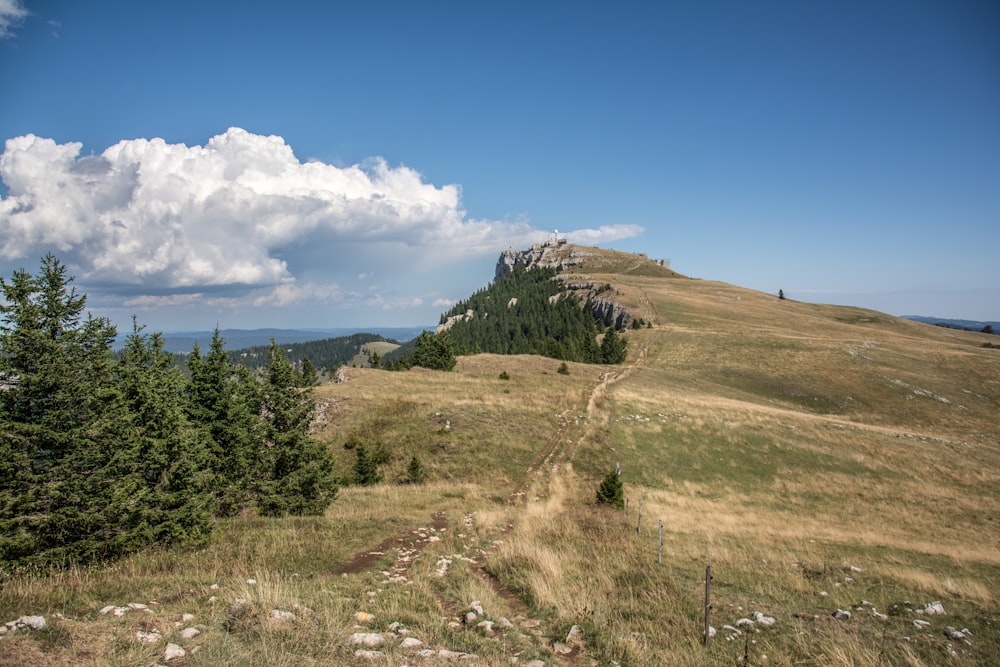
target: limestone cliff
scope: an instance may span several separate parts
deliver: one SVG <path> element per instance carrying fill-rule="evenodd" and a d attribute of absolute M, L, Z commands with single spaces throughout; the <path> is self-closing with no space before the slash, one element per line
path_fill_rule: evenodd
<path fill-rule="evenodd" d="M 653 260 L 644 255 L 572 245 L 562 240 L 551 240 L 542 244 L 537 244 L 526 250 L 509 249 L 501 253 L 495 269 L 495 277 L 499 278 L 520 266 L 529 270 L 535 267 L 553 267 L 560 273 L 559 278 L 564 281 L 565 294 L 574 296 L 583 304 L 589 303 L 592 313 L 607 326 L 613 326 L 617 329 L 626 329 L 632 326 L 636 316 L 614 298 L 618 292 L 610 282 L 598 283 L 580 272 L 587 271 L 612 276 L 616 273 L 637 273 L 667 277 L 681 277 L 669 269 L 668 260 Z"/>

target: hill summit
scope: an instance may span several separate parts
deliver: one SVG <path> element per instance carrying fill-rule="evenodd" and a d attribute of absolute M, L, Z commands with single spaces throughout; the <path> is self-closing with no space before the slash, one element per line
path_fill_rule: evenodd
<path fill-rule="evenodd" d="M 558 273 L 588 271 L 669 277 L 684 277 L 669 269 L 669 260 L 648 258 L 645 254 L 636 254 L 570 244 L 565 239 L 551 238 L 545 242 L 533 245 L 530 249 L 524 250 L 507 249 L 501 253 L 496 266 L 495 277 L 499 278 L 520 266 L 525 268 L 542 267 L 554 268 Z"/>

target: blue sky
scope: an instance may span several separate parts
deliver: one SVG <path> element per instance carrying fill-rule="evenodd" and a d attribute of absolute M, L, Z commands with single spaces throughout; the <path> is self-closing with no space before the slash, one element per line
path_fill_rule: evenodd
<path fill-rule="evenodd" d="M 94 312 L 127 327 L 132 314 L 154 329 L 432 325 L 449 305 L 490 282 L 499 251 L 526 246 L 556 229 L 576 242 L 668 258 L 680 273 L 812 301 L 869 307 L 895 314 L 997 320 L 1000 311 L 1000 3 L 944 0 L 624 2 L 101 2 L 0 0 L 0 196 L 0 274 L 35 268 L 49 250 L 69 265 Z"/>

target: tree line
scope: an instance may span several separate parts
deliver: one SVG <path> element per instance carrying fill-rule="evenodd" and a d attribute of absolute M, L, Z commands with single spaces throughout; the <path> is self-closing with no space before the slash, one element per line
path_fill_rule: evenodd
<path fill-rule="evenodd" d="M 233 362 L 218 331 L 204 355 L 196 346 L 187 359 L 187 374 L 173 364 L 160 333 L 147 333 L 135 322 L 120 354 L 111 353 L 117 330 L 107 319 L 85 314 L 86 295 L 78 294 L 66 269 L 53 255 L 46 255 L 36 276 L 21 269 L 0 283 L 4 303 L 0 304 L 0 561 L 16 565 L 92 562 L 156 544 L 204 543 L 211 533 L 213 518 L 249 511 L 269 516 L 321 514 L 337 494 L 331 453 L 308 435 L 314 409 L 310 382 L 305 382 L 273 340 L 259 372 Z"/>
<path fill-rule="evenodd" d="M 612 328 L 607 328 L 592 314 L 590 305 L 568 294 L 556 278 L 556 269 L 549 267 L 536 267 L 529 270 L 517 265 L 514 270 L 495 279 L 490 285 L 457 304 L 440 318 L 442 324 L 455 318 L 447 333 L 457 354 L 473 354 L 479 352 L 502 354 L 536 354 L 566 361 L 613 364 L 625 361 L 627 348 L 625 339 Z"/>

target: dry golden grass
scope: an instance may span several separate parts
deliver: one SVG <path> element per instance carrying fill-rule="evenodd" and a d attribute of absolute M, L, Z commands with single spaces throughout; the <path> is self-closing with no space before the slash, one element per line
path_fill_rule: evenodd
<path fill-rule="evenodd" d="M 575 273 L 615 285 L 617 297 L 656 327 L 629 331 L 629 363 L 614 368 L 569 364 L 570 375 L 557 374 L 558 360 L 488 355 L 460 358 L 455 372 L 347 370 L 349 382 L 317 389 L 325 417 L 315 435 L 332 448 L 341 474 L 349 475 L 354 455 L 345 442 L 383 443 L 391 451 L 382 486 L 344 488 L 325 517 L 277 520 L 245 518 L 221 524 L 212 545 L 195 551 L 153 551 L 93 569 L 76 569 L 46 577 L 6 576 L 0 582 L 0 608 L 9 616 L 44 613 L 54 626 L 47 634 L 0 638 L 0 664 L 154 664 L 163 647 L 139 644 L 134 633 L 155 623 L 173 641 L 181 613 L 192 613 L 204 633 L 190 643 L 187 664 L 359 665 L 345 639 L 357 630 L 385 631 L 396 620 L 433 647 L 473 652 L 483 665 L 508 665 L 513 657 L 567 664 L 552 649 L 574 623 L 584 629 L 586 653 L 569 664 L 674 665 L 985 665 L 1000 664 L 1000 351 L 981 347 L 990 337 L 922 325 L 861 309 L 798 303 L 720 283 L 685 279 L 636 257 L 597 250 Z M 493 617 L 539 621 L 538 629 L 488 634 L 454 624 L 472 600 L 481 600 Z M 593 504 L 597 483 L 620 462 L 630 504 L 629 515 Z M 757 611 L 776 617 L 777 625 L 729 642 L 721 628 Z M 705 565 L 714 573 L 712 623 L 720 633 L 706 648 L 701 637 Z M 158 601 L 154 615 L 101 616 L 96 612 L 106 604 Z M 939 599 L 949 612 L 926 631 L 914 629 L 915 608 Z M 415 454 L 429 472 L 426 485 L 396 485 Z M 420 551 L 406 566 L 407 583 L 386 583 L 413 543 Z M 305 609 L 290 627 L 269 621 L 270 609 Z M 365 570 L 342 572 L 355 557 L 387 544 Z M 431 542 L 419 536 L 437 514 L 448 524 Z M 968 643 L 945 638 L 945 625 L 972 630 Z M 385 646 L 386 664 L 412 660 L 394 645 Z M 230 604 L 244 598 L 251 612 L 236 619 Z M 850 623 L 831 619 L 836 607 L 853 611 Z M 659 563 L 657 521 L 664 521 L 663 563 Z M 376 620 L 359 628 L 354 614 L 369 611 Z M 636 509 L 643 502 L 642 532 L 636 532 Z M 881 621 L 862 600 L 890 616 Z"/>

